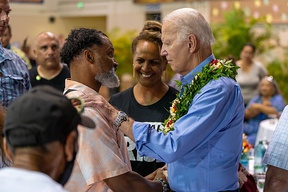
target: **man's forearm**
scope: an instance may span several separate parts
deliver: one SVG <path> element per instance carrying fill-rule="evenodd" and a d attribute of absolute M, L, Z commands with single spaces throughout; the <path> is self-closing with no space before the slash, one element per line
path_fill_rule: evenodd
<path fill-rule="evenodd" d="M 280 168 L 269 165 L 268 168 L 266 175 L 265 181 L 264 192 L 268 192 L 283 191 L 288 191 L 288 179 L 287 181 L 288 175 L 288 171 Z"/>
<path fill-rule="evenodd" d="M 104 182 L 108 185 L 110 189 L 116 192 L 133 192 L 138 191 L 149 192 L 153 191 L 154 192 L 162 192 L 163 190 L 163 186 L 161 182 L 155 181 L 150 181 L 141 176 L 137 173 L 132 171 L 129 171 L 129 172 L 110 178 L 104 180 Z"/>
<path fill-rule="evenodd" d="M 133 119 L 129 117 L 129 120 L 128 121 L 124 121 L 119 128 L 119 130 L 120 128 L 122 132 L 132 140 L 135 142 L 134 136 L 133 133 L 133 125 L 134 121 Z"/>

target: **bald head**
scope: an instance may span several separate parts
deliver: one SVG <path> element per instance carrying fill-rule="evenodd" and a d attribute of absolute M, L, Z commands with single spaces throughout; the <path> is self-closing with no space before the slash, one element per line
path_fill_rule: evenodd
<path fill-rule="evenodd" d="M 37 35 L 34 42 L 34 46 L 36 46 L 40 43 L 39 42 L 43 41 L 43 39 L 51 39 L 55 40 L 59 45 L 59 42 L 57 36 L 53 33 L 48 31 L 46 32 L 42 32 Z"/>
<path fill-rule="evenodd" d="M 38 65 L 40 65 L 45 68 L 53 68 L 58 66 L 59 68 L 60 62 L 60 51 L 59 42 L 57 36 L 51 32 L 42 32 L 36 36 L 34 43 L 34 47 L 33 52 L 35 56 L 35 59 Z"/>

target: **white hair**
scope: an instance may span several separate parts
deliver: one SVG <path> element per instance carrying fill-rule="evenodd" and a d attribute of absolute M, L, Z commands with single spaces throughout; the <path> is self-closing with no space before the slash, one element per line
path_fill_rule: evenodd
<path fill-rule="evenodd" d="M 165 16 L 163 20 L 163 23 L 167 21 L 171 22 L 173 23 L 175 27 L 177 32 L 181 39 L 187 38 L 188 34 L 193 34 L 199 39 L 200 43 L 204 46 L 211 46 L 214 42 L 214 37 L 211 28 L 209 24 L 205 19 L 203 15 L 198 11 L 194 9 L 190 8 L 182 8 L 174 11 Z"/>

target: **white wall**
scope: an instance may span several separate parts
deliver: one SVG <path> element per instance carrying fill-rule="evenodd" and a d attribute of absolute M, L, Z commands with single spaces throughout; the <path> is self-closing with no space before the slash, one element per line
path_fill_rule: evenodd
<path fill-rule="evenodd" d="M 72 28 L 85 27 L 95 28 L 109 33 L 112 29 L 117 28 L 124 32 L 128 30 L 135 30 L 140 31 L 145 21 L 146 17 L 147 6 L 144 4 L 134 4 L 132 0 L 83 0 L 84 4 L 84 7 L 80 9 L 77 6 L 78 0 L 44 0 L 44 4 L 27 4 L 11 3 L 12 10 L 10 20 L 13 36 L 11 41 L 21 45 L 24 39 L 28 37 L 28 44 L 32 44 L 34 37 L 39 33 L 43 31 L 50 31 L 56 34 L 62 34 L 66 37 Z M 163 17 L 170 12 L 176 9 L 184 7 L 191 7 L 200 11 L 209 22 L 210 20 L 210 9 L 208 1 L 198 1 L 196 2 L 186 2 L 164 3 L 159 6 L 159 10 Z M 281 46 L 288 46 L 288 30 L 287 26 L 276 26 L 275 31 L 279 36 Z M 54 17 L 56 21 L 50 22 L 49 17 Z"/>
<path fill-rule="evenodd" d="M 124 32 L 128 30 L 141 30 L 146 18 L 146 4 L 134 4 L 132 0 L 84 0 L 84 7 L 81 9 L 77 8 L 77 0 L 45 0 L 43 4 L 27 4 L 11 3 L 12 12 L 11 13 L 10 22 L 13 32 L 12 42 L 13 41 L 21 44 L 26 37 L 28 37 L 28 43 L 31 44 L 35 36 L 40 32 L 49 30 L 54 33 L 67 35 L 72 28 L 79 27 L 87 27 L 96 28 L 108 32 L 115 28 L 119 28 Z M 209 14 L 208 3 L 176 3 L 166 3 L 159 6 L 163 16 L 175 9 L 182 7 L 193 7 L 203 11 L 204 16 L 209 20 Z M 49 17 L 54 17 L 56 21 L 52 23 L 49 21 Z"/>
<path fill-rule="evenodd" d="M 87 14 L 81 15 L 81 10 L 77 9 L 77 7 L 70 7 L 78 14 L 72 15 L 62 16 L 60 13 L 61 10 L 59 6 L 60 4 L 59 0 L 44 0 L 45 3 L 40 5 L 36 4 L 26 4 L 12 3 L 10 4 L 12 11 L 10 17 L 10 24 L 12 28 L 12 42 L 16 42 L 18 44 L 22 44 L 23 40 L 28 37 L 28 44 L 32 44 L 36 35 L 41 32 L 46 31 L 50 31 L 56 34 L 63 34 L 65 37 L 69 33 L 71 29 L 79 27 L 85 27 L 96 28 L 105 32 L 107 28 L 106 24 L 107 22 L 105 14 L 100 16 L 99 15 Z M 54 18 L 54 22 L 49 21 L 52 16 Z"/>

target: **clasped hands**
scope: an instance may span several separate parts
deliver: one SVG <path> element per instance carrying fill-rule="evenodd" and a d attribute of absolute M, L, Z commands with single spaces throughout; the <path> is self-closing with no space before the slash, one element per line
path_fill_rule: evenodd
<path fill-rule="evenodd" d="M 254 103 L 250 105 L 245 111 L 245 117 L 248 119 L 252 118 L 256 116 L 262 112 L 262 107 L 265 106 L 271 106 L 271 103 Z"/>
<path fill-rule="evenodd" d="M 113 107 L 103 96 L 99 95 L 98 95 L 91 97 L 85 95 L 81 95 L 81 97 L 85 102 L 85 107 L 89 107 L 96 108 L 112 125 L 117 116 L 118 110 Z M 168 183 L 167 177 L 167 165 L 166 165 L 161 168 L 159 168 L 152 173 L 146 176 L 145 178 L 149 180 L 154 181 L 158 178 L 161 178 Z M 81 104 L 76 100 L 71 103 L 75 106 L 77 106 Z"/>

